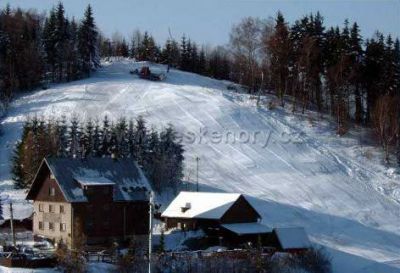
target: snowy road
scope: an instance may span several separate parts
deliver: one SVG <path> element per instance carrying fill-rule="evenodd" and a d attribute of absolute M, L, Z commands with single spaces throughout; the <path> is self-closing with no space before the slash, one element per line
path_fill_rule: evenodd
<path fill-rule="evenodd" d="M 164 126 L 171 122 L 181 133 L 195 133 L 194 144 L 185 139 L 186 173 L 194 173 L 196 156 L 200 157 L 199 178 L 202 190 L 209 190 L 246 193 L 252 201 L 262 214 L 264 223 L 273 226 L 297 225 L 305 227 L 312 240 L 327 247 L 333 257 L 335 272 L 341 273 L 370 272 L 400 272 L 400 187 L 399 176 L 382 166 L 376 148 L 358 144 L 356 131 L 346 138 L 337 137 L 328 122 L 318 122 L 318 115 L 311 113 L 304 116 L 293 116 L 281 108 L 270 110 L 265 107 L 257 108 L 247 95 L 229 93 L 226 89 L 226 83 L 172 69 L 165 82 L 151 82 L 138 79 L 127 73 L 133 64 L 125 61 L 106 65 L 91 78 L 73 83 L 58 85 L 51 89 L 35 92 L 21 97 L 14 101 L 8 115 L 3 121 L 5 135 L 0 137 L 0 189 L 10 193 L 10 158 L 13 146 L 20 134 L 23 121 L 27 116 L 36 114 L 45 116 L 78 115 L 82 118 L 101 118 L 107 114 L 113 119 L 142 115 L 153 126 Z M 22 198 L 23 192 L 14 193 L 15 198 Z M 21 211 L 27 206 L 20 205 Z M 217 134 L 222 136 L 218 142 Z"/>

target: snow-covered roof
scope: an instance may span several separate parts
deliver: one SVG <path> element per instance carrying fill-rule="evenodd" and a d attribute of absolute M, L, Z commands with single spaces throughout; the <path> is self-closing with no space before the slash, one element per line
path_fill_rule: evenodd
<path fill-rule="evenodd" d="M 90 186 L 101 185 L 113 185 L 113 197 L 114 201 L 128 201 L 147 200 L 150 187 L 148 181 L 136 163 L 131 159 L 121 159 L 115 160 L 111 158 L 88 158 L 84 159 L 58 158 L 49 157 L 44 160 L 40 168 L 46 163 L 58 183 L 67 201 L 72 202 L 86 202 L 87 199 L 82 190 L 82 185 Z M 34 194 L 37 180 L 35 179 L 26 199 L 32 199 Z"/>
<path fill-rule="evenodd" d="M 253 223 L 245 223 L 225 224 L 221 225 L 222 227 L 231 231 L 237 234 L 237 235 L 256 234 L 268 233 L 273 232 L 271 228 L 262 224 L 255 222 Z"/>
<path fill-rule="evenodd" d="M 282 249 L 286 250 L 287 249 L 301 249 L 308 248 L 312 245 L 303 227 L 288 227 L 286 228 L 274 228 L 274 232 L 275 232 L 282 248 Z"/>
<path fill-rule="evenodd" d="M 191 218 L 214 219 L 220 219 L 225 213 L 239 198 L 242 194 L 234 193 L 222 193 L 200 192 L 188 192 L 182 191 L 171 203 L 162 214 L 162 217 L 181 218 Z"/>
<path fill-rule="evenodd" d="M 100 186 L 115 185 L 115 183 L 108 179 L 104 177 L 84 177 L 79 176 L 73 178 L 79 183 L 84 186 Z"/>

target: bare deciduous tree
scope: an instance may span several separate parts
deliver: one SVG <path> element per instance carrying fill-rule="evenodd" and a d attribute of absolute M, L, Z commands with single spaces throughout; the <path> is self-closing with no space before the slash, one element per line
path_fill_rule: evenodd
<path fill-rule="evenodd" d="M 396 138 L 399 133 L 399 124 L 397 118 L 397 114 L 399 110 L 400 105 L 400 101 L 399 97 L 387 95 L 384 95 L 378 99 L 373 112 L 372 118 L 374 127 L 377 134 L 380 142 L 384 150 L 386 163 L 389 163 L 390 146 L 395 142 Z"/>
<path fill-rule="evenodd" d="M 257 91 L 257 78 L 261 76 L 260 69 L 261 58 L 263 53 L 263 47 L 262 38 L 265 33 L 267 23 L 259 18 L 247 17 L 242 20 L 239 24 L 233 26 L 230 35 L 230 44 L 235 66 L 237 73 L 236 77 L 239 82 L 249 87 L 252 92 Z"/>

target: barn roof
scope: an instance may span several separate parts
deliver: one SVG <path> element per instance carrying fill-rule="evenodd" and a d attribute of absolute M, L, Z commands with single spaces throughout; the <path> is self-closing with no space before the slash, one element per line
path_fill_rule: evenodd
<path fill-rule="evenodd" d="M 220 219 L 228 210 L 242 195 L 237 193 L 222 193 L 200 192 L 188 192 L 182 191 L 171 203 L 162 214 L 162 217 L 177 218 L 190 218 L 213 219 Z"/>
<path fill-rule="evenodd" d="M 220 225 L 224 228 L 238 235 L 257 234 L 261 234 L 273 232 L 271 228 L 260 223 L 255 222 L 253 223 L 244 223 L 226 224 Z"/>
<path fill-rule="evenodd" d="M 43 159 L 40 169 L 46 164 L 58 183 L 65 197 L 68 202 L 86 202 L 87 198 L 83 193 L 82 186 L 113 185 L 114 201 L 132 201 L 147 200 L 150 187 L 146 178 L 135 162 L 131 159 L 120 159 L 116 160 L 111 158 L 88 158 L 84 159 L 58 158 L 51 157 Z M 30 190 L 26 198 L 31 200 L 34 195 L 35 189 L 38 185 L 39 181 L 35 178 Z"/>
<path fill-rule="evenodd" d="M 281 246 L 283 250 L 294 249 L 303 249 L 311 247 L 311 243 L 303 227 L 288 227 L 286 228 L 274 228 L 274 231 Z"/>

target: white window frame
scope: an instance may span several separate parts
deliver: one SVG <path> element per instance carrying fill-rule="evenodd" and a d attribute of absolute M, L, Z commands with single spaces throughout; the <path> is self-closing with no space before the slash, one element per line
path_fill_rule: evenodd
<path fill-rule="evenodd" d="M 55 196 L 55 187 L 50 187 L 49 190 L 49 196 Z"/>
<path fill-rule="evenodd" d="M 59 225 L 60 229 L 60 231 L 63 232 L 67 231 L 66 230 L 66 223 L 60 223 L 60 227 Z"/>

